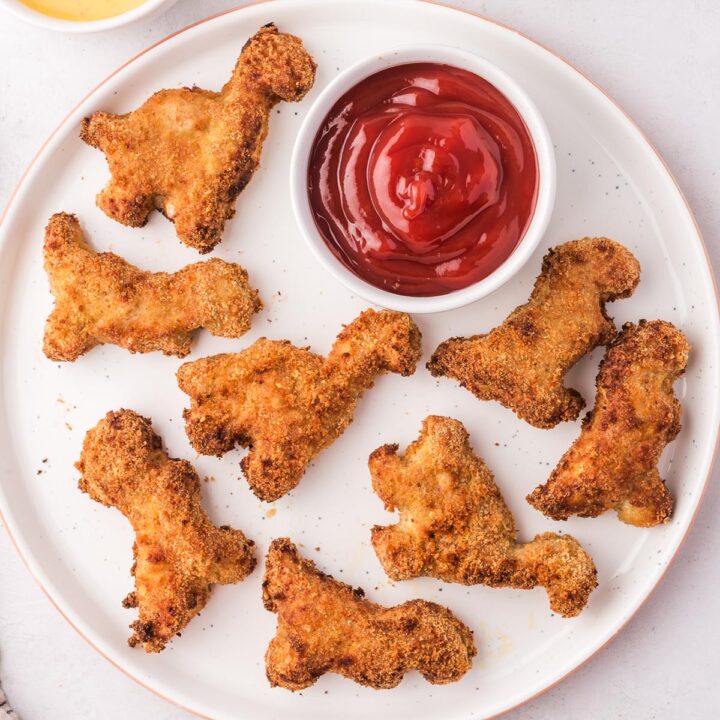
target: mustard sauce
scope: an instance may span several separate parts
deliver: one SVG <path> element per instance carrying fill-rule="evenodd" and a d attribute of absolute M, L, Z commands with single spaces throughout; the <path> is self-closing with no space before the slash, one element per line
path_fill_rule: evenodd
<path fill-rule="evenodd" d="M 66 20 L 77 21 L 92 21 L 104 19 L 122 14 L 143 4 L 146 0 L 20 0 L 23 4 L 36 11 L 50 17 Z"/>

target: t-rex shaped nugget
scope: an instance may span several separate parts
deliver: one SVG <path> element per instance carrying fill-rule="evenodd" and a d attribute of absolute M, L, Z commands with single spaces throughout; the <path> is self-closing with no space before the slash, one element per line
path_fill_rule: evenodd
<path fill-rule="evenodd" d="M 547 253 L 528 302 L 514 310 L 502 324 L 485 335 L 450 339 L 438 346 L 427 367 L 434 376 L 448 376 L 456 379 L 480 399 L 496 400 L 536 427 L 550 428 L 562 421 L 576 419 L 585 402 L 578 392 L 563 386 L 564 375 L 580 358 L 597 346 L 606 344 L 615 336 L 615 325 L 605 312 L 605 302 L 630 296 L 639 281 L 639 264 L 632 254 L 621 245 L 606 238 L 587 238 L 560 245 Z"/>
<path fill-rule="evenodd" d="M 400 520 L 396 525 L 372 528 L 372 543 L 387 574 L 394 580 L 404 580 L 420 576 L 431 576 L 450 582 L 529 589 L 539 585 L 546 588 L 552 610 L 566 617 L 576 616 L 586 606 L 589 595 L 596 586 L 596 570 L 592 559 L 572 536 L 542 533 L 526 544 L 517 543 L 515 524 L 490 471 L 481 459 L 472 452 L 466 430 L 459 421 L 446 417 L 430 416 L 425 419 L 419 439 L 409 446 L 404 456 L 398 455 L 398 445 L 385 445 L 372 453 L 369 462 L 374 488 L 389 510 L 400 509 Z"/>
<path fill-rule="evenodd" d="M 420 332 L 409 316 L 399 312 L 366 310 L 341 332 L 327 358 L 294 346 L 288 341 L 273 341 L 262 338 L 241 353 L 215 355 L 182 365 L 177 372 L 179 387 L 191 397 L 191 408 L 185 411 L 186 431 L 193 447 L 200 453 L 220 456 L 238 444 L 251 449 L 242 462 L 242 468 L 254 493 L 262 500 L 273 501 L 296 487 L 309 461 L 342 434 L 351 421 L 358 398 L 373 385 L 375 377 L 388 371 L 406 376 L 413 373 L 420 354 Z"/>
<path fill-rule="evenodd" d="M 656 466 L 665 445 L 673 440 L 680 430 L 681 406 L 673 392 L 673 383 L 684 372 L 688 359 L 689 345 L 684 335 L 670 323 L 663 321 L 642 321 L 637 325 L 628 323 L 607 351 L 599 369 L 595 407 L 584 419 L 581 434 L 562 458 L 545 485 L 537 487 L 527 498 L 529 503 L 550 517 L 561 521 L 572 515 L 595 517 L 610 509 L 615 510 L 621 521 L 646 528 L 668 521 L 672 511 L 673 499 L 660 476 Z"/>
<path fill-rule="evenodd" d="M 295 691 L 308 687 L 326 672 L 338 673 L 361 684 L 375 688 L 391 688 L 397 685 L 407 671 L 417 669 L 429 683 L 443 684 L 459 680 L 470 667 L 476 652 L 471 631 L 447 609 L 434 603 L 416 599 L 387 609 L 364 598 L 364 592 L 336 580 L 317 569 L 314 563 L 301 557 L 289 538 L 273 540 L 268 553 L 263 588 L 263 599 L 266 609 L 278 614 L 277 632 L 266 652 L 266 672 L 272 687 L 279 686 Z"/>
<path fill-rule="evenodd" d="M 76 216 L 60 213 L 52 216 L 46 229 L 44 248 L 44 263 L 56 305 L 45 325 L 44 354 L 52 360 L 72 361 L 98 344 L 111 343 L 135 352 L 162 351 L 166 354 L 183 357 L 190 352 L 192 330 L 203 327 L 214 334 L 226 337 L 239 337 L 249 329 L 252 315 L 263 307 L 257 293 L 249 284 L 246 271 L 238 265 L 215 259 L 190 265 L 173 274 L 143 271 L 113 253 L 97 253 L 88 246 Z"/>
<path fill-rule="evenodd" d="M 200 504 L 200 485 L 197 473 L 187 461 L 169 458 L 163 449 L 160 437 L 153 432 L 150 421 L 129 410 L 108 413 L 85 437 L 80 461 L 75 465 L 82 474 L 79 484 L 80 489 L 105 506 L 117 508 L 129 519 L 135 532 L 133 575 L 136 589 L 123 601 L 124 607 L 139 607 L 139 618 L 130 626 L 134 631 L 129 641 L 130 647 L 141 643 L 147 652 L 158 652 L 202 610 L 208 599 L 212 584 L 237 583 L 254 570 L 253 542 L 240 531 L 226 526 L 218 527 L 212 524 Z"/>
<path fill-rule="evenodd" d="M 138 109 L 122 116 L 99 111 L 83 121 L 80 136 L 86 143 L 103 151 L 107 158 L 112 178 L 97 198 L 97 204 L 107 215 L 123 224 L 135 227 L 144 226 L 152 209 L 158 209 L 174 223 L 179 240 L 203 253 L 208 252 L 220 241 L 225 221 L 234 215 L 236 198 L 250 180 L 258 166 L 272 108 L 280 101 L 299 101 L 313 85 L 316 65 L 297 37 L 280 32 L 271 24 L 262 28 L 246 42 L 230 79 L 219 93 L 194 87 L 159 91 Z"/>

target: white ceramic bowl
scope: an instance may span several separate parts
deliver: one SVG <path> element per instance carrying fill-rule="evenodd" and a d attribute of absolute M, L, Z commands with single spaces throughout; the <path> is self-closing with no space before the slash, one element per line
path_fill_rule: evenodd
<path fill-rule="evenodd" d="M 490 62 L 475 54 L 449 46 L 437 45 L 419 45 L 404 47 L 365 59 L 344 70 L 326 86 L 312 104 L 299 130 L 292 154 L 290 173 L 292 206 L 301 232 L 311 251 L 323 267 L 352 292 L 379 306 L 407 312 L 424 313 L 445 311 L 464 306 L 488 295 L 510 279 L 532 255 L 547 228 L 554 205 L 556 186 L 556 172 L 553 145 L 547 128 L 537 108 L 524 90 L 508 75 Z M 363 280 L 343 265 L 326 245 L 315 224 L 308 196 L 307 185 L 308 164 L 313 143 L 318 129 L 335 102 L 348 90 L 367 77 L 386 68 L 417 62 L 431 62 L 458 67 L 472 72 L 490 82 L 508 98 L 525 122 L 535 147 L 538 165 L 538 192 L 535 210 L 525 234 L 511 254 L 498 268 L 485 278 L 465 288 L 441 295 L 425 297 L 408 296 L 385 291 Z"/>
<path fill-rule="evenodd" d="M 146 0 L 139 6 L 118 15 L 95 21 L 76 21 L 54 18 L 46 15 L 29 7 L 18 0 L 0 0 L 0 7 L 8 10 L 21 19 L 32 24 L 46 29 L 63 32 L 78 33 L 98 32 L 125 26 L 143 18 L 147 18 L 161 11 L 169 9 L 177 0 Z"/>

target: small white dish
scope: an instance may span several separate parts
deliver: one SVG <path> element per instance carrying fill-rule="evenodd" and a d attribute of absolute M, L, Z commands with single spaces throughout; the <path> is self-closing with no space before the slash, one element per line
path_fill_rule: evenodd
<path fill-rule="evenodd" d="M 546 230 L 554 207 L 556 188 L 556 167 L 552 141 L 544 121 L 534 102 L 515 80 L 491 62 L 471 52 L 450 46 L 430 44 L 407 46 L 373 55 L 354 64 L 336 76 L 320 93 L 307 113 L 296 138 L 290 166 L 291 202 L 300 230 L 312 253 L 322 266 L 351 292 L 379 306 L 410 313 L 428 313 L 452 310 L 472 303 L 488 295 L 512 278 L 533 254 Z M 527 125 L 536 153 L 538 166 L 538 188 L 536 204 L 529 226 L 510 256 L 487 277 L 467 287 L 441 295 L 420 297 L 388 292 L 362 279 L 342 264 L 327 245 L 316 227 L 307 191 L 308 166 L 313 144 L 318 130 L 336 101 L 349 90 L 367 77 L 388 68 L 418 62 L 429 62 L 457 67 L 471 72 L 488 81 L 507 97 Z"/>
<path fill-rule="evenodd" d="M 169 9 L 178 0 L 146 0 L 138 6 L 120 14 L 99 20 L 89 21 L 79 21 L 62 19 L 49 16 L 31 8 L 19 0 L 0 0 L 0 6 L 26 22 L 45 29 L 62 32 L 77 33 L 87 33 L 105 31 L 128 25 L 139 20 Z"/>

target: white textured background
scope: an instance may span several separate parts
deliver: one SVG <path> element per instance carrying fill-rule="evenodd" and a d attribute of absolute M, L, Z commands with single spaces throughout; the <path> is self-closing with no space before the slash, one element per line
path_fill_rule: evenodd
<path fill-rule="evenodd" d="M 720 263 L 720 4 L 712 0 L 464 0 L 450 3 L 514 26 L 572 62 L 608 92 L 634 118 L 663 155 L 684 190 L 706 240 L 716 271 Z M 610 718 L 648 720 L 712 720 L 720 716 L 720 594 L 717 588 L 720 546 L 720 473 L 716 464 L 702 508 L 687 541 L 658 589 L 615 641 L 562 684 L 505 717 L 509 720 L 606 720 Z M 190 720 L 190 716 L 139 687 L 95 653 L 57 613 L 22 565 L 4 532 L 0 532 L 0 681 L 23 720 L 125 720 L 129 719 Z M 54 34 L 27 26 L 0 11 L 0 207 L 4 206 L 20 175 L 44 139 L 80 98 L 117 66 L 153 42 L 193 21 L 234 6 L 233 0 L 181 0 L 164 16 L 123 30 L 92 36 Z"/>

